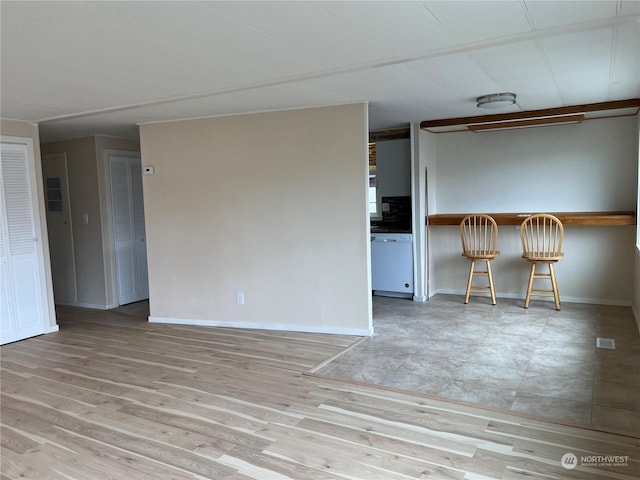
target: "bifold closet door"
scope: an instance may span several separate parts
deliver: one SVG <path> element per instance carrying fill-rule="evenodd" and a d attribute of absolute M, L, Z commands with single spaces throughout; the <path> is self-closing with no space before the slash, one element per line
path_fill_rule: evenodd
<path fill-rule="evenodd" d="M 109 157 L 111 192 L 115 249 L 118 304 L 123 305 L 148 298 L 148 282 L 146 244 L 142 187 L 141 164 L 140 159 L 114 155 Z"/>
<path fill-rule="evenodd" d="M 38 236 L 36 209 L 37 203 L 34 164 L 26 144 L 1 143 L 0 180 L 0 345 L 45 333 L 45 284 L 43 276 L 43 258 L 41 240 Z"/>

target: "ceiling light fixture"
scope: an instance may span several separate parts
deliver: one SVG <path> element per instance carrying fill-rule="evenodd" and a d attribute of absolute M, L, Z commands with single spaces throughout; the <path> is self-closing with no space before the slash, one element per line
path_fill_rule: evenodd
<path fill-rule="evenodd" d="M 497 94 L 492 94 L 481 96 L 476 99 L 477 105 L 478 108 L 491 109 L 495 109 L 508 107 L 516 103 L 516 94 L 512 93 L 495 93 Z"/>

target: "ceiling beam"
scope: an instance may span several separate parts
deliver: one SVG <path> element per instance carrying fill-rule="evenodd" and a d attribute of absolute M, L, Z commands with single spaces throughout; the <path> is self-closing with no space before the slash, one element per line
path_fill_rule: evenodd
<path fill-rule="evenodd" d="M 438 120 L 424 121 L 420 123 L 420 128 L 426 130 L 432 128 L 456 126 L 460 125 L 479 124 L 518 120 L 533 119 L 541 117 L 550 117 L 565 116 L 569 115 L 628 108 L 640 108 L 640 99 L 635 99 L 621 100 L 552 108 L 536 110 L 489 115 L 485 115 L 469 117 L 462 117 Z"/>
<path fill-rule="evenodd" d="M 574 115 L 569 115 L 523 119 L 509 121 L 495 122 L 476 124 L 471 124 L 467 126 L 468 129 L 475 132 L 515 129 L 541 126 L 565 124 L 579 123 L 584 120 L 584 114 L 572 114 Z"/>

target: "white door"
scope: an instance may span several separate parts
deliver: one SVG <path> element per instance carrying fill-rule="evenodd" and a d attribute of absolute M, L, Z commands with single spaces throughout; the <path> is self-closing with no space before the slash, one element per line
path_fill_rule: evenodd
<path fill-rule="evenodd" d="M 44 264 L 41 241 L 37 236 L 39 229 L 36 224 L 38 207 L 33 159 L 26 144 L 1 143 L 0 177 L 0 344 L 6 343 L 45 333 L 45 284 L 41 268 Z"/>
<path fill-rule="evenodd" d="M 110 155 L 109 160 L 114 240 L 115 244 L 116 273 L 118 300 L 120 305 L 142 300 L 148 298 L 148 281 L 146 243 L 142 186 L 141 163 L 139 158 L 114 155 Z"/>
<path fill-rule="evenodd" d="M 70 210 L 70 199 L 68 187 L 67 162 L 65 154 L 55 154 L 42 157 L 46 213 L 55 303 L 60 304 L 66 304 L 73 305 L 77 303 L 77 290 L 71 215 Z"/>

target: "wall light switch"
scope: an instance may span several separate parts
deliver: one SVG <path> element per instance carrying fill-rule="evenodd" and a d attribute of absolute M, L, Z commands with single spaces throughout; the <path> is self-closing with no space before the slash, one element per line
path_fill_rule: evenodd
<path fill-rule="evenodd" d="M 88 225 L 89 223 L 89 217 L 88 213 L 83 213 L 82 216 L 82 220 L 84 225 Z"/>
<path fill-rule="evenodd" d="M 154 167 L 152 166 L 145 166 L 143 169 L 143 173 L 146 175 L 153 175 L 154 173 Z"/>

